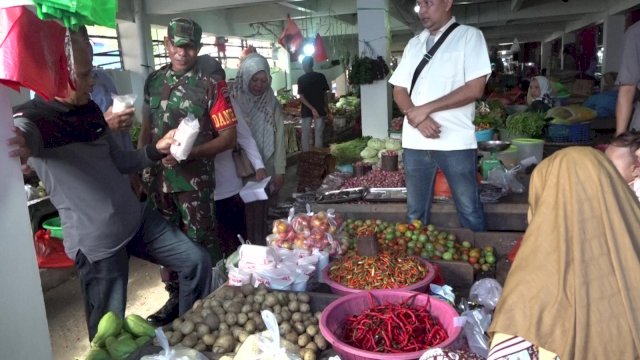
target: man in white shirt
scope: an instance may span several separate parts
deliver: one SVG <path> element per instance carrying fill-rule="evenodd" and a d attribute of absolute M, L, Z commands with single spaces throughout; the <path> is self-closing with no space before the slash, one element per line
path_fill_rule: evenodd
<path fill-rule="evenodd" d="M 475 100 L 482 96 L 486 82 L 491 70 L 487 46 L 481 31 L 473 27 L 462 25 L 452 31 L 420 74 L 411 90 L 412 79 L 416 68 L 427 51 L 456 20 L 452 15 L 452 0 L 418 0 L 419 16 L 425 30 L 408 42 L 402 58 L 390 81 L 394 86 L 393 94 L 395 102 L 405 114 L 402 139 L 404 151 L 403 157 L 408 195 L 408 221 L 416 219 L 429 224 L 430 211 L 437 168 L 442 169 L 450 186 L 461 224 L 474 231 L 481 231 L 485 229 L 484 213 L 479 196 L 477 177 L 477 143 L 475 139 L 475 128 L 472 122 L 475 114 Z"/>

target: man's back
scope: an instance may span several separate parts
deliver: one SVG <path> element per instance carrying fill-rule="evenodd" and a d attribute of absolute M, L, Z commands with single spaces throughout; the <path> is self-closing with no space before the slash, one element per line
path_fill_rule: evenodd
<path fill-rule="evenodd" d="M 298 93 L 303 95 L 308 102 L 318 111 L 319 116 L 326 116 L 326 93 L 329 89 L 326 77 L 320 73 L 311 71 L 301 76 L 298 80 Z M 312 113 L 310 109 L 303 104 L 301 114 L 302 117 L 312 117 Z"/>

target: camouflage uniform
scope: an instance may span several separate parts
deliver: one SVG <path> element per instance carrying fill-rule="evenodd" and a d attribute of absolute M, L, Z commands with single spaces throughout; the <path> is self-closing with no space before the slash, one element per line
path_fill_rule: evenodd
<path fill-rule="evenodd" d="M 216 239 L 214 201 L 213 194 L 215 184 L 213 158 L 207 159 L 184 160 L 172 168 L 165 167 L 160 163 L 151 168 L 152 180 L 150 186 L 150 197 L 158 211 L 168 220 L 181 226 L 190 238 L 206 247 L 213 247 L 214 259 L 220 256 Z M 152 136 L 154 142 L 171 130 L 177 128 L 181 120 L 190 113 L 199 120 L 200 132 L 195 140 L 194 147 L 212 140 L 217 134 L 212 125 L 209 116 L 209 110 L 216 97 L 216 82 L 211 78 L 200 74 L 199 70 L 195 67 L 183 75 L 177 75 L 168 65 L 150 74 L 145 85 L 145 101 L 150 105 Z"/>

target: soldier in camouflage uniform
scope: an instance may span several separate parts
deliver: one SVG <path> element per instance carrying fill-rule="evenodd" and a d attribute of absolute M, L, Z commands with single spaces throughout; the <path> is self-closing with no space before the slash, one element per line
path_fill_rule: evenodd
<path fill-rule="evenodd" d="M 171 63 L 150 74 L 145 83 L 144 113 L 139 145 L 155 142 L 170 130 L 177 128 L 183 118 L 191 114 L 199 120 L 200 130 L 188 158 L 180 162 L 170 155 L 150 170 L 149 197 L 155 207 L 166 219 L 178 225 L 195 242 L 209 248 L 214 263 L 221 258 L 215 230 L 214 190 L 215 184 L 213 162 L 216 154 L 234 147 L 236 141 L 235 116 L 231 107 L 225 83 L 203 73 L 196 64 L 197 54 L 200 49 L 201 27 L 190 19 L 179 18 L 171 20 L 164 42 Z M 178 280 L 169 269 L 163 268 L 160 273 L 170 295 L 168 302 L 157 312 L 148 318 L 154 325 L 164 325 L 178 316 L 177 305 Z"/>

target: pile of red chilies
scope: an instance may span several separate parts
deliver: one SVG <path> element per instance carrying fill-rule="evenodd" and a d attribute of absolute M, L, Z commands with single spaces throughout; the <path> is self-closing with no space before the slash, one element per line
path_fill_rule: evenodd
<path fill-rule="evenodd" d="M 399 304 L 376 305 L 370 293 L 371 308 L 364 311 L 359 315 L 352 315 L 346 319 L 343 339 L 347 344 L 366 351 L 386 353 L 401 353 L 425 350 L 441 343 L 448 338 L 447 332 L 439 322 L 432 316 L 428 310 L 430 304 L 429 300 L 423 307 L 412 307 L 412 301 L 416 294 Z"/>

